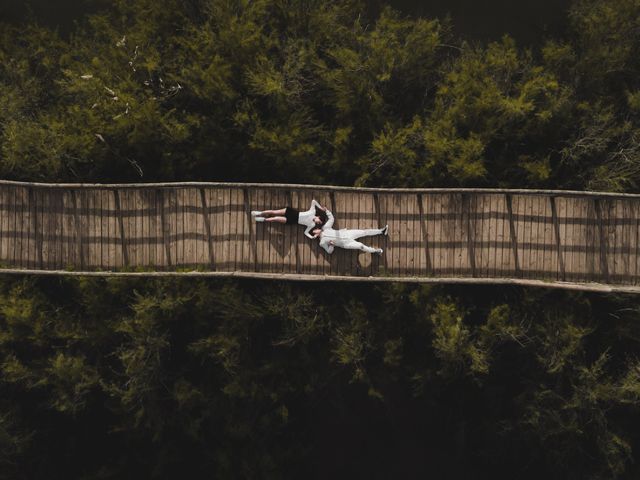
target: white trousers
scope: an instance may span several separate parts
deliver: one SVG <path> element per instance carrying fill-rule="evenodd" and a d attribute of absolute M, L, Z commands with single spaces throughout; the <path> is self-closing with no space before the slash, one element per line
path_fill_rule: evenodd
<path fill-rule="evenodd" d="M 341 248 L 359 250 L 369 253 L 375 253 L 379 250 L 368 246 L 356 240 L 362 237 L 379 235 L 382 233 L 382 229 L 349 229 L 347 230 L 340 230 L 339 239 L 334 241 L 335 245 Z"/>

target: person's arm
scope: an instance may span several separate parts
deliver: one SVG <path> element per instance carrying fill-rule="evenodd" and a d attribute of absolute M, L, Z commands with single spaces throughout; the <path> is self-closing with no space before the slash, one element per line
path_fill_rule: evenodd
<path fill-rule="evenodd" d="M 326 223 L 324 224 L 323 229 L 331 228 L 334 222 L 334 217 L 331 211 L 327 210 L 326 211 L 326 212 L 328 219 Z"/>
<path fill-rule="evenodd" d="M 334 246 L 331 244 L 334 242 L 328 241 L 329 242 L 321 240 L 320 242 L 320 246 L 329 254 L 332 254 L 334 250 Z"/>
<path fill-rule="evenodd" d="M 327 211 L 326 207 L 323 206 L 318 202 L 314 199 L 312 201 L 311 207 L 312 211 L 315 207 L 319 208 L 320 210 Z"/>
<path fill-rule="evenodd" d="M 306 228 L 304 232 L 305 236 L 312 239 L 316 237 L 315 236 L 310 234 L 310 231 L 315 227 L 312 225 Z"/>

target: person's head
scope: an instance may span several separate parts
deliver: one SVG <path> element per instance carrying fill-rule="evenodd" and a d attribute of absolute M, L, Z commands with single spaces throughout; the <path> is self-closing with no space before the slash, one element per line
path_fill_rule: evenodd
<path fill-rule="evenodd" d="M 317 234 L 318 236 L 322 233 L 322 229 L 318 227 L 317 227 L 312 230 L 312 235 L 316 236 Z"/>
<path fill-rule="evenodd" d="M 325 211 L 320 209 L 316 207 L 316 215 L 313 219 L 313 220 L 315 224 L 320 226 L 324 225 L 327 221 L 328 217 Z"/>

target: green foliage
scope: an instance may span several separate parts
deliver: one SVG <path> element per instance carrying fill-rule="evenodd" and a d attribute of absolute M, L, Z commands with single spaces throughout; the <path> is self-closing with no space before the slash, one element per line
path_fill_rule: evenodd
<path fill-rule="evenodd" d="M 45 377 L 36 384 L 39 387 L 48 387 L 52 394 L 51 407 L 62 412 L 76 412 L 84 408 L 86 404 L 86 396 L 97 386 L 99 378 L 97 371 L 91 366 L 86 364 L 86 359 L 81 356 L 72 356 L 59 353 L 55 357 L 49 358 L 49 365 L 46 369 Z"/>
<path fill-rule="evenodd" d="M 520 49 L 509 36 L 486 46 L 453 42 L 448 24 L 435 20 L 406 18 L 387 7 L 375 19 L 365 19 L 358 3 L 342 0 L 323 2 L 197 0 L 186 6 L 173 0 L 118 2 L 92 16 L 68 41 L 43 28 L 29 27 L 18 35 L 16 28 L 2 25 L 0 35 L 0 174 L 12 178 L 64 180 L 210 179 L 215 180 L 263 179 L 302 182 L 315 177 L 320 182 L 399 186 L 457 185 L 556 186 L 626 190 L 635 188 L 640 174 L 637 150 L 638 132 L 630 118 L 637 115 L 638 68 L 637 5 L 634 0 L 581 1 L 572 7 L 569 41 L 550 40 L 538 54 Z"/>
<path fill-rule="evenodd" d="M 481 374 L 488 372 L 489 368 L 487 353 L 479 344 L 472 339 L 470 329 L 463 324 L 465 312 L 461 310 L 458 304 L 450 301 L 446 303 L 437 303 L 430 318 L 434 326 L 434 334 L 433 347 L 436 355 L 442 362 L 440 373 L 446 376 L 454 376 L 461 373 Z"/>
<path fill-rule="evenodd" d="M 310 341 L 315 337 L 323 332 L 326 327 L 326 317 L 324 308 L 316 303 L 312 295 L 308 293 L 298 293 L 287 287 L 269 294 L 262 306 L 263 310 L 270 316 L 279 319 L 285 323 L 282 337 L 273 343 L 279 346 L 293 346 L 301 342 L 305 343 Z"/>
<path fill-rule="evenodd" d="M 554 327 L 550 328 L 546 325 L 543 330 L 542 347 L 543 347 L 539 353 L 538 359 L 544 368 L 545 368 L 551 373 L 558 371 L 573 361 L 576 354 L 581 351 L 582 343 L 587 335 L 593 331 L 590 328 L 576 324 L 576 317 L 560 315 L 547 319 L 548 323 Z"/>
<path fill-rule="evenodd" d="M 226 476 L 241 470 L 248 475 L 275 476 L 304 467 L 314 441 L 309 428 L 318 429 L 338 413 L 318 407 L 330 403 L 347 410 L 352 395 L 360 395 L 357 409 L 379 404 L 397 421 L 411 402 L 418 402 L 412 417 L 429 425 L 428 441 L 440 443 L 463 424 L 470 432 L 468 452 L 475 452 L 474 441 L 496 448 L 503 442 L 513 443 L 513 463 L 500 454 L 483 453 L 506 463 L 508 471 L 514 471 L 525 457 L 538 456 L 540 473 L 546 468 L 586 475 L 630 475 L 637 439 L 627 425 L 640 403 L 640 370 L 634 357 L 640 337 L 634 329 L 638 316 L 623 300 L 556 292 L 513 290 L 488 295 L 484 288 L 459 290 L 401 284 L 346 289 L 338 285 L 309 286 L 287 283 L 268 284 L 186 279 L 151 280 L 114 278 L 24 279 L 13 277 L 2 280 L 0 388 L 5 392 L 0 440 L 6 446 L 0 462 L 17 465 L 60 437 L 60 431 L 47 425 L 65 425 L 65 434 L 90 448 L 92 435 L 105 435 L 104 452 L 98 460 L 88 454 L 84 466 L 95 473 L 107 468 L 116 476 L 125 469 L 140 469 L 128 450 L 159 466 L 154 476 L 165 478 L 191 457 L 196 470 Z M 614 321 L 596 322 L 597 312 L 619 311 Z M 54 457 L 39 455 L 40 464 L 59 465 Z M 74 466 L 56 467 L 74 477 Z M 452 415 L 455 423 L 441 422 L 443 416 Z M 508 405 L 505 409 L 490 407 L 496 402 Z M 481 469 L 491 464 L 475 459 Z M 410 400 L 398 395 L 407 388 Z M 98 422 L 88 431 L 84 424 Z"/>
<path fill-rule="evenodd" d="M 368 316 L 366 308 L 360 303 L 352 302 L 345 307 L 345 315 L 350 321 L 344 325 L 336 326 L 332 352 L 336 361 L 339 365 L 350 366 L 353 370 L 352 381 L 364 381 L 366 377 L 365 363 L 368 355 L 372 347 L 372 332 L 369 326 Z"/>
<path fill-rule="evenodd" d="M 20 431 L 17 425 L 19 422 L 19 414 L 14 410 L 6 410 L 4 406 L 0 412 L 0 465 L 3 470 L 10 471 L 14 465 L 15 459 L 27 451 L 31 440 L 32 435 L 27 432 Z M 0 472 L 0 478 L 5 478 L 4 474 Z"/>
<path fill-rule="evenodd" d="M 578 365 L 575 369 L 575 375 L 571 375 L 571 384 L 562 393 L 548 386 L 541 386 L 533 394 L 532 400 L 528 405 L 523 421 L 525 427 L 532 430 L 548 447 L 548 455 L 553 456 L 559 465 L 571 463 L 584 454 L 578 448 L 580 442 L 576 439 L 587 438 L 596 444 L 595 453 L 599 458 L 590 474 L 590 478 L 605 478 L 623 474 L 631 457 L 632 449 L 631 444 L 608 421 L 608 412 L 623 401 L 623 395 L 618 385 L 612 382 L 605 370 L 609 357 L 605 352 L 596 361 L 589 365 Z"/>

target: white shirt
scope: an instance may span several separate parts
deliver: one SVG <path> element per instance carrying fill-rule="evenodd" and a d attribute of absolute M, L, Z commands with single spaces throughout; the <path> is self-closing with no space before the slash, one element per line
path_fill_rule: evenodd
<path fill-rule="evenodd" d="M 352 240 L 344 235 L 348 230 L 336 230 L 332 228 L 334 221 L 334 217 L 331 211 L 326 211 L 328 219 L 327 221 L 323 226 L 319 242 L 320 246 L 326 250 L 330 255 L 334 250 L 334 246 L 341 247 Z M 329 244 L 332 240 L 333 245 Z"/>
<path fill-rule="evenodd" d="M 316 207 L 322 207 L 315 199 L 313 199 L 309 210 L 303 212 L 299 212 L 298 223 L 307 227 L 304 233 L 308 238 L 314 238 L 309 232 L 313 229 L 317 227 L 313 219 L 317 216 L 316 213 Z"/>

